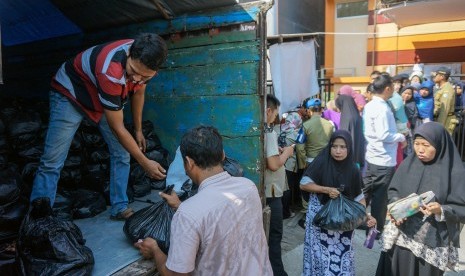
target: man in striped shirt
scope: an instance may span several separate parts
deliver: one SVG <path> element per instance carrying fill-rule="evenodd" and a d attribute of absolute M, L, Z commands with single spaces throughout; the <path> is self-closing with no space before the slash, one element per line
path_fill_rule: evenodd
<path fill-rule="evenodd" d="M 42 197 L 49 197 L 52 207 L 54 202 L 58 180 L 75 133 L 84 117 L 96 123 L 110 150 L 110 184 L 111 218 L 121 220 L 128 218 L 134 213 L 128 206 L 128 200 L 126 192 L 130 166 L 130 154 L 141 165 L 150 177 L 162 180 L 165 176 L 165 171 L 160 164 L 145 157 L 144 153 L 146 145 L 141 126 L 146 83 L 157 74 L 160 66 L 165 62 L 167 54 L 167 47 L 163 39 L 159 35 L 146 33 L 140 35 L 135 39 L 120 40 L 92 47 L 82 52 L 62 65 L 52 80 L 50 96 L 50 118 L 44 151 L 34 182 L 30 201 Z M 135 133 L 133 137 L 124 126 L 123 117 L 123 107 L 130 98 Z"/>

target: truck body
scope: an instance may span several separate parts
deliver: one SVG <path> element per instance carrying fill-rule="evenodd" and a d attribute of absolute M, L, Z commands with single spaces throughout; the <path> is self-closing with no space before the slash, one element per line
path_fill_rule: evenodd
<path fill-rule="evenodd" d="M 120 26 L 95 26 L 89 31 L 22 44 L 3 47 L 3 80 L 4 84 L 0 85 L 0 98 L 4 102 L 12 98 L 22 98 L 32 101 L 47 100 L 51 79 L 61 64 L 81 51 L 95 45 L 113 40 L 131 38 L 142 32 L 152 32 L 161 35 L 168 44 L 168 58 L 156 77 L 148 83 L 146 91 L 143 119 L 152 121 L 155 127 L 154 131 L 160 139 L 163 146 L 173 156 L 183 134 L 189 129 L 200 124 L 215 126 L 223 136 L 226 155 L 238 161 L 244 169 L 244 176 L 252 180 L 257 186 L 264 203 L 264 152 L 263 137 L 266 79 L 266 11 L 273 5 L 267 1 L 238 4 L 230 0 L 232 4 L 200 11 L 191 11 L 165 19 L 144 20 L 140 23 L 125 24 Z M 82 227 L 93 227 L 98 229 L 98 221 L 90 223 L 77 223 Z M 125 120 L 130 120 L 130 107 L 125 112 Z M 85 235 L 91 229 L 82 229 Z M 95 258 L 98 266 L 99 259 Z"/>

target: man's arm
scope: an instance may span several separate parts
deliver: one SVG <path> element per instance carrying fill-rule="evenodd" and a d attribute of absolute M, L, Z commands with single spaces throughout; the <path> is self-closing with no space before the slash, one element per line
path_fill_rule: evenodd
<path fill-rule="evenodd" d="M 294 149 L 294 145 L 286 147 L 283 148 L 283 152 L 281 154 L 272 156 L 266 158 L 267 166 L 268 169 L 272 171 L 276 171 L 277 170 L 284 165 L 288 158 L 293 155 Z"/>
<path fill-rule="evenodd" d="M 160 164 L 156 162 L 145 157 L 143 153 L 132 136 L 124 126 L 123 115 L 123 111 L 121 110 L 115 111 L 104 109 L 104 112 L 111 130 L 115 136 L 121 144 L 135 159 L 144 169 L 148 173 L 149 177 L 156 179 L 162 179 L 166 177 L 166 172 Z"/>
<path fill-rule="evenodd" d="M 133 245 L 138 248 L 143 257 L 147 259 L 153 259 L 155 263 L 158 272 L 163 276 L 175 276 L 192 275 L 189 273 L 180 273 L 174 272 L 170 270 L 166 267 L 167 255 L 163 253 L 163 251 L 159 248 L 157 242 L 151 238 L 147 238 L 139 241 Z"/>
<path fill-rule="evenodd" d="M 434 96 L 434 109 L 433 114 L 435 118 L 438 117 L 440 110 L 442 106 L 441 99 L 443 93 L 441 92 L 437 92 Z"/>
<path fill-rule="evenodd" d="M 145 153 L 146 147 L 146 142 L 142 132 L 142 113 L 144 104 L 145 94 L 146 85 L 143 85 L 131 98 L 131 108 L 133 120 L 134 128 L 135 139 L 140 149 Z"/>

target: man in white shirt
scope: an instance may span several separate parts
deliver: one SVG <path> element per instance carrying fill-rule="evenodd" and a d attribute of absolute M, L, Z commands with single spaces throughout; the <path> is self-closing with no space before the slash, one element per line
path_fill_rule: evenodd
<path fill-rule="evenodd" d="M 367 205 L 371 203 L 371 213 L 376 219 L 378 223 L 377 227 L 380 232 L 383 230 L 387 209 L 387 189 L 395 171 L 396 161 L 396 156 L 398 143 L 402 143 L 403 148 L 406 144 L 406 140 L 404 135 L 397 132 L 395 118 L 387 102 L 394 92 L 392 78 L 387 74 L 382 74 L 373 80 L 373 99 L 365 106 L 363 115 L 364 131 L 364 135 L 367 142 L 367 146 L 365 158 L 367 163 L 367 170 L 364 179 L 364 191 L 367 201 Z"/>
<path fill-rule="evenodd" d="M 180 149 L 186 173 L 199 188 L 198 193 L 181 203 L 175 192 L 169 194 L 160 193 L 170 206 L 177 210 L 171 223 L 170 244 L 168 256 L 164 254 L 153 239 L 147 238 L 135 244 L 145 258 L 151 258 L 155 260 L 156 266 L 161 275 L 273 275 L 268 255 L 268 247 L 263 227 L 262 208 L 258 190 L 253 182 L 243 177 L 233 177 L 223 170 L 224 151 L 221 136 L 214 127 L 201 126 L 192 129 L 185 134 L 181 141 Z"/>

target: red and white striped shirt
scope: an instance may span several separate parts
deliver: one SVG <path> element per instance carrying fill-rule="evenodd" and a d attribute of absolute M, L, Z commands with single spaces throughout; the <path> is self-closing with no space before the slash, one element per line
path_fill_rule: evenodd
<path fill-rule="evenodd" d="M 126 72 L 125 68 L 130 46 L 133 44 L 134 39 L 126 39 L 112 42 L 92 47 L 82 52 L 75 57 L 62 64 L 62 65 L 52 80 L 52 89 L 63 94 L 71 100 L 88 118 L 97 123 L 102 116 L 104 109 L 115 110 L 121 110 L 128 99 L 128 95 L 134 93 L 145 84 L 135 84 L 126 79 Z"/>

